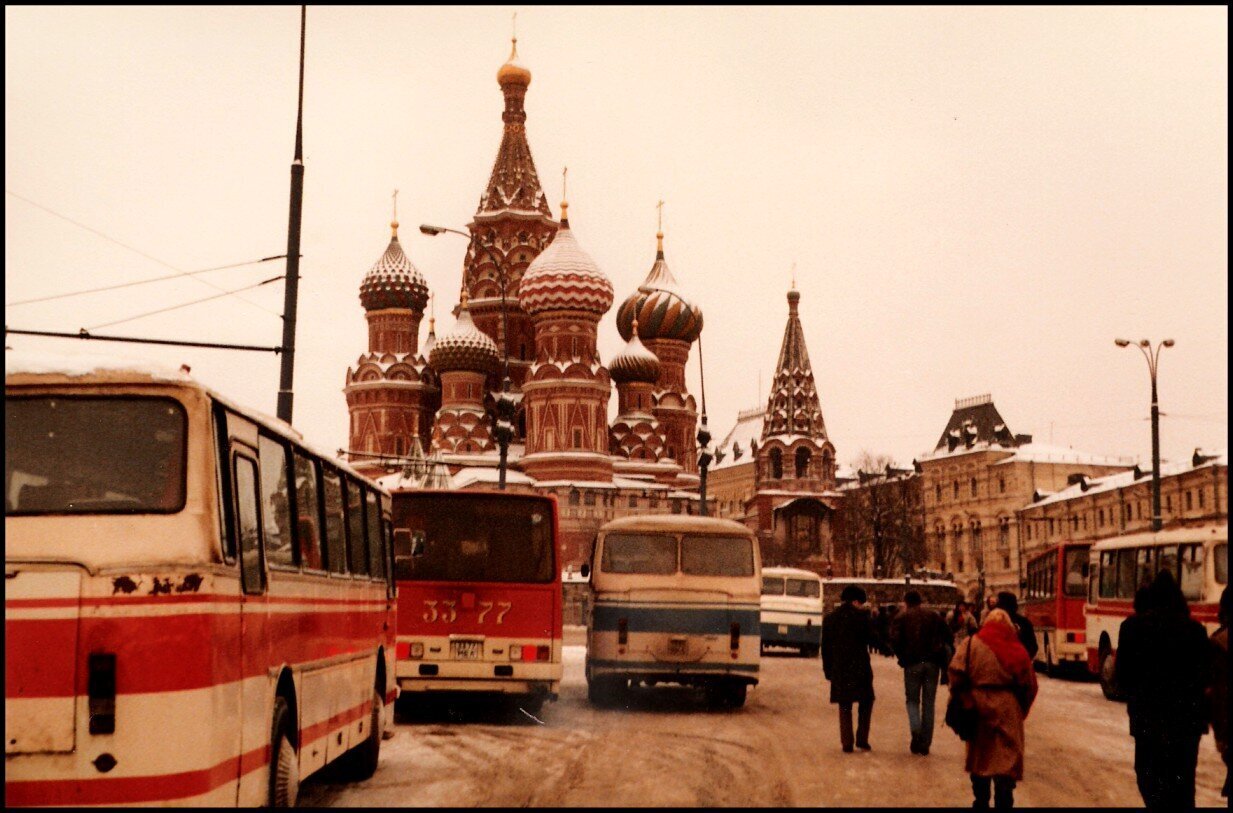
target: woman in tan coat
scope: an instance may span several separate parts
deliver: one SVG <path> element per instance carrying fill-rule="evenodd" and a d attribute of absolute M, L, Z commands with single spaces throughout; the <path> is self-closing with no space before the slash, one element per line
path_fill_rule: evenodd
<path fill-rule="evenodd" d="M 1004 610 L 996 609 L 989 612 L 980 631 L 958 647 L 949 667 L 950 690 L 966 708 L 976 708 L 980 716 L 975 738 L 967 743 L 965 769 L 971 776 L 976 808 L 988 808 L 992 789 L 996 808 L 1003 809 L 1013 808 L 1013 792 L 1016 782 L 1023 777 L 1024 749 L 1024 721 L 1038 690 L 1031 659 L 1018 639 L 1013 622 Z"/>

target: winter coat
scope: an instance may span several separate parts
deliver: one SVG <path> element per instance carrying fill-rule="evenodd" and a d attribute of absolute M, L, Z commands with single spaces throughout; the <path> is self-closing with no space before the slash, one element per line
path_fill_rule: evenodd
<path fill-rule="evenodd" d="M 869 648 L 878 643 L 869 613 L 846 602 L 823 618 L 821 634 L 821 653 L 824 675 L 830 682 L 830 702 L 840 704 L 874 700 L 873 679 Z"/>
<path fill-rule="evenodd" d="M 1119 630 L 1118 648 L 1115 654 L 1114 684 L 1126 696 L 1131 735 L 1137 737 L 1200 736 L 1207 728 L 1206 688 L 1210 685 L 1210 645 L 1203 625 L 1187 617 L 1152 610 L 1126 619 Z"/>
<path fill-rule="evenodd" d="M 937 612 L 918 606 L 908 608 L 897 614 L 892 622 L 890 642 L 900 666 L 905 668 L 924 662 L 934 663 L 945 668 L 948 659 L 944 656 L 951 638 L 949 629 Z"/>
<path fill-rule="evenodd" d="M 1228 631 L 1227 627 L 1222 627 L 1211 636 L 1211 656 L 1212 660 L 1210 698 L 1211 722 L 1214 736 L 1219 751 L 1223 754 L 1227 751 L 1229 727 L 1229 710 L 1228 705 L 1229 683 L 1229 666 Z"/>
<path fill-rule="evenodd" d="M 1037 693 L 1036 675 L 1029 669 L 1019 681 L 1002 666 L 991 648 L 975 636 L 970 636 L 957 649 L 949 667 L 951 694 L 960 694 L 960 699 L 968 709 L 975 706 L 979 713 L 979 721 L 975 738 L 966 744 L 965 772 L 982 777 L 1007 776 L 1021 781 L 1024 770 L 1024 721 Z"/>
<path fill-rule="evenodd" d="M 1032 623 L 1024 616 L 1015 613 L 1011 615 L 1012 620 L 1016 627 L 1018 637 L 1028 654 L 1030 658 L 1035 658 L 1039 647 Z"/>

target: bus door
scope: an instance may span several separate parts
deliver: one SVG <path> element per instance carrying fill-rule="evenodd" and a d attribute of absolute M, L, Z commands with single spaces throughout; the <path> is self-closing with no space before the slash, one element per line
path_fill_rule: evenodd
<path fill-rule="evenodd" d="M 260 509 L 259 470 L 257 460 L 247 448 L 233 444 L 231 458 L 232 506 L 234 537 L 237 543 L 242 590 L 239 637 L 241 742 L 238 768 L 240 775 L 238 804 L 249 805 L 264 798 L 267 778 L 264 771 L 251 770 L 254 761 L 261 761 L 270 741 L 271 701 L 268 681 L 251 679 L 268 675 L 269 666 L 268 601 Z"/>

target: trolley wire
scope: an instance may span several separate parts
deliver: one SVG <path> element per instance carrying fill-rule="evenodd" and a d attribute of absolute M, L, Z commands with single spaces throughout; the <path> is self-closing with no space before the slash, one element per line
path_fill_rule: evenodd
<path fill-rule="evenodd" d="M 242 291 L 254 289 L 283 279 L 285 275 L 280 275 L 262 281 L 252 285 L 230 291 L 224 291 L 219 294 L 147 312 L 82 329 L 87 332 L 133 321 L 143 318 L 218 299 Z"/>

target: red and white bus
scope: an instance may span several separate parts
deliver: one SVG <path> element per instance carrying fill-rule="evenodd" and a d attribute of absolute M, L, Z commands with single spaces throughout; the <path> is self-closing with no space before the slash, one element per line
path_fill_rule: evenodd
<path fill-rule="evenodd" d="M 562 675 L 562 591 L 558 554 L 557 505 L 553 497 L 499 492 L 421 490 L 393 492 L 395 571 L 399 592 L 399 613 L 396 676 L 403 696 L 409 701 L 431 694 L 458 693 L 501 695 L 516 700 L 527 713 L 536 714 L 546 699 L 556 700 Z"/>
<path fill-rule="evenodd" d="M 1138 533 L 1097 541 L 1090 551 L 1088 600 L 1085 608 L 1088 667 L 1099 678 L 1106 697 L 1117 697 L 1113 681 L 1114 665 L 1121 622 L 1133 613 L 1133 598 L 1139 587 L 1150 583 L 1159 570 L 1169 569 L 1177 578 L 1194 619 L 1204 624 L 1210 632 L 1216 630 L 1219 595 L 1228 583 L 1228 529 L 1226 525 Z"/>
<path fill-rule="evenodd" d="M 5 491 L 5 802 L 10 805 L 291 805 L 296 799 L 300 779 L 335 761 L 341 774 L 361 779 L 374 772 L 393 700 L 394 608 L 387 493 L 329 455 L 309 447 L 286 423 L 248 411 L 182 374 L 106 358 L 61 360 L 6 352 Z"/>
<path fill-rule="evenodd" d="M 1038 646 L 1036 661 L 1048 675 L 1069 667 L 1084 670 L 1087 662 L 1086 625 L 1084 606 L 1086 601 L 1091 543 L 1066 542 L 1049 548 L 1033 556 L 1027 563 L 1026 574 L 1027 580 L 1021 612 L 1034 626 Z"/>

